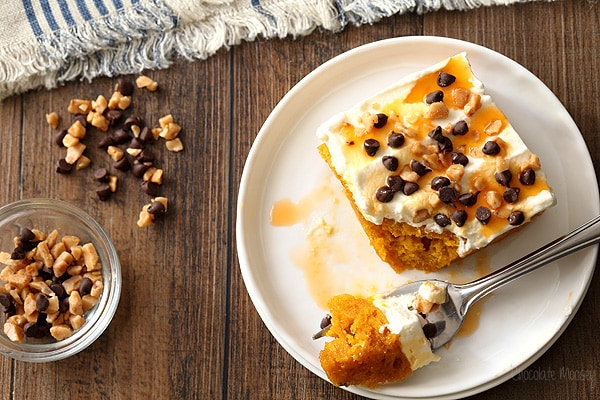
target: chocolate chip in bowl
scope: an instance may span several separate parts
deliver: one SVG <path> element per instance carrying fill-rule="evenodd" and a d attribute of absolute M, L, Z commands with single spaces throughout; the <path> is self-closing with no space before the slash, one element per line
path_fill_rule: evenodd
<path fill-rule="evenodd" d="M 18 360 L 33 362 L 44 362 L 60 360 L 81 352 L 95 341 L 107 329 L 116 311 L 121 293 L 121 274 L 119 258 L 109 237 L 100 225 L 87 213 L 75 206 L 60 200 L 48 199 L 30 199 L 16 202 L 0 207 L 0 321 L 4 329 L 0 333 L 0 353 Z"/>

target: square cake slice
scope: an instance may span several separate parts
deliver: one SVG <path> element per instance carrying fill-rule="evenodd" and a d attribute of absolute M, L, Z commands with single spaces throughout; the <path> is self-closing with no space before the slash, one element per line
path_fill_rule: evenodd
<path fill-rule="evenodd" d="M 555 204 L 555 196 L 547 182 L 538 157 L 530 151 L 504 114 L 485 91 L 483 84 L 473 74 L 465 53 L 461 53 L 406 77 L 383 91 L 326 121 L 318 128 L 319 152 L 341 183 L 372 246 L 380 257 L 398 272 L 407 269 L 435 271 L 486 246 L 522 226 Z"/>

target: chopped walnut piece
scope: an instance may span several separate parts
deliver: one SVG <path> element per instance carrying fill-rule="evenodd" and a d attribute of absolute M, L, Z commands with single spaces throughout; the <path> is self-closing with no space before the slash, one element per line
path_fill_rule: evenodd
<path fill-rule="evenodd" d="M 68 128 L 67 133 L 76 138 L 81 139 L 85 137 L 86 135 L 86 129 L 84 125 L 78 120 L 77 120 Z"/>
<path fill-rule="evenodd" d="M 472 116 L 481 106 L 481 97 L 480 95 L 476 93 L 472 93 L 467 103 L 464 107 L 464 111 L 467 116 Z"/>
<path fill-rule="evenodd" d="M 166 147 L 169 151 L 174 152 L 179 152 L 183 150 L 184 149 L 183 144 L 179 138 L 174 138 L 176 139 L 166 141 Z"/>
<path fill-rule="evenodd" d="M 488 191 L 485 195 L 486 202 L 487 202 L 491 209 L 495 209 L 499 208 L 502 204 L 502 195 L 496 191 Z"/>
<path fill-rule="evenodd" d="M 76 168 L 77 170 L 81 170 L 87 168 L 91 163 L 91 159 L 84 155 L 81 155 L 77 161 L 76 164 Z"/>
<path fill-rule="evenodd" d="M 102 114 L 108 107 L 108 101 L 103 95 L 99 95 L 96 100 L 92 101 L 92 109 L 98 113 Z"/>
<path fill-rule="evenodd" d="M 464 173 L 464 166 L 460 164 L 453 164 L 446 170 L 446 174 L 449 179 L 454 182 L 458 182 L 463 177 Z"/>
<path fill-rule="evenodd" d="M 468 102 L 471 95 L 471 91 L 469 89 L 463 88 L 454 88 L 451 94 L 454 106 L 455 106 L 460 109 L 462 109 L 467 103 Z"/>
<path fill-rule="evenodd" d="M 50 333 L 56 340 L 60 341 L 65 339 L 71 336 L 73 332 L 72 328 L 68 325 L 64 324 L 59 324 L 52 326 L 50 329 Z"/>
<path fill-rule="evenodd" d="M 436 102 L 431 104 L 423 116 L 426 118 L 435 120 L 436 119 L 443 119 L 448 117 L 449 111 L 446 105 L 442 102 Z"/>
<path fill-rule="evenodd" d="M 502 121 L 498 119 L 488 122 L 484 128 L 484 133 L 491 136 L 499 134 L 502 128 Z"/>
<path fill-rule="evenodd" d="M 51 112 L 53 113 L 46 114 L 46 120 L 47 122 L 51 127 L 56 129 L 58 127 L 60 120 L 60 118 L 57 112 Z"/>
<path fill-rule="evenodd" d="M 144 75 L 140 75 L 136 80 L 136 85 L 140 88 L 145 88 L 150 91 L 156 91 L 158 87 L 158 83 L 154 81 L 149 77 Z"/>
<path fill-rule="evenodd" d="M 65 157 L 65 161 L 69 164 L 75 164 L 77 161 L 82 155 L 86 148 L 86 145 L 80 142 L 78 142 L 78 143 L 74 145 L 67 148 L 67 152 Z"/>
<path fill-rule="evenodd" d="M 123 150 L 116 146 L 108 146 L 107 151 L 107 152 L 111 157 L 114 161 L 119 161 L 122 157 L 123 159 L 124 154 Z"/>
<path fill-rule="evenodd" d="M 68 112 L 75 115 L 80 114 L 86 115 L 87 114 L 91 111 L 92 107 L 92 103 L 90 100 L 76 99 L 71 99 L 69 105 L 67 109 Z"/>

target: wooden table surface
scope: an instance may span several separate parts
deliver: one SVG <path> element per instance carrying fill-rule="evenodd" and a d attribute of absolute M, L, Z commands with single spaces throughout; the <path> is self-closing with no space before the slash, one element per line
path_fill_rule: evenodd
<path fill-rule="evenodd" d="M 307 37 L 255 41 L 220 51 L 206 61 L 178 61 L 168 70 L 147 72 L 161 87 L 156 93 L 136 91 L 131 112 L 156 125 L 160 116 L 170 113 L 182 127 L 183 153 L 171 153 L 157 146 L 157 159 L 166 176 L 159 192 L 169 198 L 172 205 L 166 217 L 146 228 L 136 228 L 137 214 L 150 197 L 139 189 L 139 181 L 130 174 L 121 174 L 118 191 L 107 202 L 98 201 L 93 173 L 95 167 L 111 165 L 105 152 L 90 144 L 87 153 L 94 165 L 66 176 L 55 173 L 55 163 L 66 151 L 52 142 L 55 131 L 45 122 L 45 114 L 56 110 L 63 118 L 61 127 L 67 127 L 70 120 L 66 110 L 69 99 L 111 95 L 117 78 L 103 78 L 90 82 L 73 82 L 55 90 L 31 92 L 0 102 L 1 136 L 0 155 L 5 178 L 0 203 L 5 204 L 22 198 L 43 197 L 61 198 L 84 208 L 104 226 L 116 245 L 122 263 L 123 289 L 119 308 L 107 331 L 90 347 L 76 356 L 55 363 L 31 364 L 0 357 L 0 399 L 132 398 L 149 399 L 352 399 L 361 398 L 318 378 L 287 354 L 266 329 L 247 294 L 238 266 L 235 235 L 237 193 L 244 163 L 257 132 L 273 108 L 292 86 L 322 63 L 343 52 L 380 39 L 410 35 L 435 35 L 462 39 L 491 48 L 520 63 L 540 78 L 560 98 L 580 129 L 591 153 L 597 176 L 600 171 L 600 19 L 598 0 L 525 3 L 513 6 L 486 7 L 466 12 L 441 11 L 424 15 L 409 14 L 393 17 L 368 26 L 350 27 L 339 33 L 317 30 Z M 600 349 L 598 330 L 600 323 L 600 281 L 596 275 L 577 315 L 557 342 L 527 369 L 529 379 L 512 379 L 472 398 L 571 399 L 600 399 Z M 561 368 L 580 372 L 579 378 L 558 376 Z M 535 372 L 554 371 L 556 379 Z"/>

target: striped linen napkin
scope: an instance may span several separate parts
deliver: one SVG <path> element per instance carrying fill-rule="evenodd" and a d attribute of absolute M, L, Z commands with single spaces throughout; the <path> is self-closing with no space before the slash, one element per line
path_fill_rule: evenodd
<path fill-rule="evenodd" d="M 349 24 L 372 24 L 385 17 L 399 13 L 436 11 L 440 8 L 462 10 L 488 5 L 505 5 L 532 0 L 3 0 L 0 6 L 0 99 L 35 88 L 51 88 L 74 79 L 91 79 L 100 75 L 113 76 L 140 72 L 145 69 L 166 68 L 177 56 L 189 59 L 205 59 L 220 49 L 260 37 L 267 38 L 306 35 L 318 27 L 337 32 Z"/>

